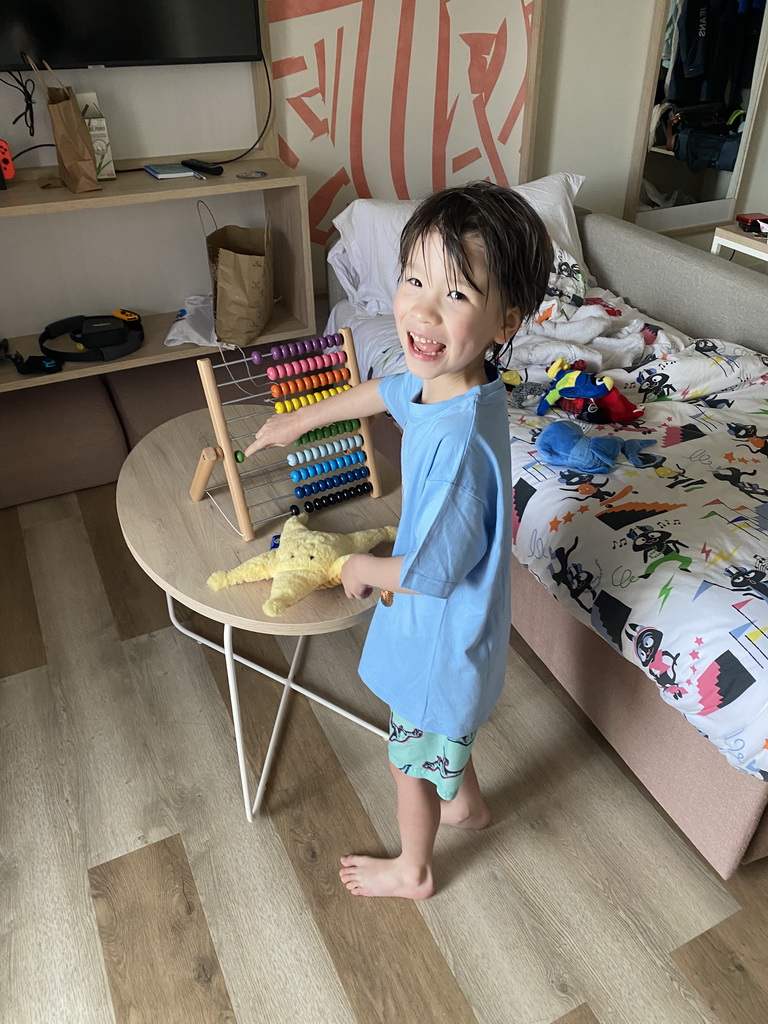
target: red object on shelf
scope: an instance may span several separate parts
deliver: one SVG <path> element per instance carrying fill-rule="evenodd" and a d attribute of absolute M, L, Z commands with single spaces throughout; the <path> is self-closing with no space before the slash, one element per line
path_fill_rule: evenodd
<path fill-rule="evenodd" d="M 761 230 L 760 222 L 764 223 L 768 222 L 768 214 L 762 213 L 746 213 L 737 215 L 736 220 L 743 231 L 747 233 L 760 234 Z"/>
<path fill-rule="evenodd" d="M 11 156 L 10 150 L 7 144 L 4 140 L 0 139 L 0 172 L 6 181 L 12 179 L 15 174 L 15 170 Z"/>

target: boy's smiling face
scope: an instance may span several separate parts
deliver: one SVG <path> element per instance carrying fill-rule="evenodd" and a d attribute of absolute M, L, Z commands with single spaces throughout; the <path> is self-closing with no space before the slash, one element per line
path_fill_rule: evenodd
<path fill-rule="evenodd" d="M 463 240 L 476 288 L 466 280 L 458 268 L 447 265 L 440 236 L 432 231 L 422 244 L 417 245 L 404 272 L 394 300 L 394 315 L 409 371 L 423 380 L 422 402 L 432 403 L 449 399 L 487 382 L 483 364 L 486 351 L 493 342 L 503 344 L 520 324 L 518 310 L 503 310 L 497 289 L 489 284 L 485 255 L 482 245 L 471 237 Z"/>

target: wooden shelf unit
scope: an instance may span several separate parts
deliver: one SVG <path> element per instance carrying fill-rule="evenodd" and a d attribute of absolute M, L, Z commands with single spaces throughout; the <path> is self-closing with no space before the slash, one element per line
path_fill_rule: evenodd
<path fill-rule="evenodd" d="M 189 178 L 158 180 L 143 171 L 120 173 L 116 180 L 102 182 L 103 189 L 74 195 L 65 188 L 42 189 L 40 183 L 56 173 L 54 167 L 35 172 L 19 172 L 0 195 L 0 217 L 69 213 L 92 209 L 243 193 L 262 192 L 265 212 L 270 224 L 273 250 L 274 291 L 281 298 L 276 302 L 270 320 L 258 340 L 259 345 L 312 335 L 316 329 L 305 177 L 271 157 L 224 165 L 224 174 L 203 179 Z M 66 363 L 60 374 L 20 375 L 10 362 L 0 363 L 0 393 L 71 379 L 119 371 L 159 362 L 209 354 L 212 348 L 187 345 L 166 347 L 163 341 L 178 310 L 144 317 L 145 339 L 139 351 L 112 362 Z M 9 339 L 10 348 L 26 356 L 40 353 L 36 334 Z M 268 176 L 257 179 L 238 179 L 235 174 L 254 169 L 264 170 Z M 103 311 L 83 310 L 89 316 Z M 62 339 L 62 350 L 69 340 Z"/>
<path fill-rule="evenodd" d="M 62 381 L 120 371 L 164 362 L 215 355 L 217 351 L 214 347 L 185 344 L 169 347 L 163 343 L 177 311 L 152 315 L 142 318 L 145 334 L 142 346 L 135 352 L 113 361 L 65 362 L 61 373 L 20 375 L 10 361 L 0 363 L 0 394 Z M 275 303 L 271 318 L 256 344 L 261 345 L 308 336 L 314 333 L 314 317 L 311 327 L 291 314 L 283 303 Z M 8 339 L 11 350 L 19 351 L 24 357 L 41 354 L 37 334 Z M 72 345 L 71 341 L 65 336 L 52 342 L 51 347 L 64 349 Z"/>
<path fill-rule="evenodd" d="M 276 159 L 264 158 L 253 160 L 243 160 L 224 165 L 224 173 L 219 176 L 207 176 L 205 180 L 189 177 L 170 179 L 157 179 L 142 170 L 120 172 L 115 180 L 101 182 L 102 188 L 91 192 L 72 193 L 65 187 L 43 188 L 43 182 L 57 180 L 57 171 L 54 167 L 30 171 L 20 171 L 8 184 L 7 190 L 0 192 L 0 217 L 19 216 L 42 213 L 55 213 L 142 203 L 161 202 L 176 199 L 202 198 L 219 194 L 259 191 L 269 192 L 274 189 L 295 187 L 305 180 Z M 257 179 L 238 179 L 235 174 L 251 170 L 264 170 L 268 177 Z"/>

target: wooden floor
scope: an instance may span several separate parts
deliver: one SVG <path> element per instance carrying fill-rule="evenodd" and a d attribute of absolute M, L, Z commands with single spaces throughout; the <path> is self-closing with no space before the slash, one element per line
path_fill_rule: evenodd
<path fill-rule="evenodd" d="M 169 627 L 163 596 L 138 569 L 123 544 L 114 510 L 114 488 L 105 486 L 0 512 L 0 1018 L 4 1024 L 437 1024 L 765 1024 L 768 1014 L 768 864 L 757 863 L 723 884 L 652 804 L 517 637 L 510 644 L 507 684 L 500 703 L 475 745 L 477 767 L 495 816 L 494 826 L 479 835 L 441 829 L 436 866 L 439 893 L 423 904 L 351 898 L 337 880 L 338 856 L 348 851 L 396 851 L 393 789 L 381 739 L 305 700 L 295 699 L 263 813 L 249 826 L 244 817 L 222 659 Z M 312 638 L 300 678 L 383 725 L 385 710 L 358 682 L 356 666 L 365 631 Z M 279 685 L 244 671 L 240 675 L 248 755 L 258 768 Z M 236 643 L 262 663 L 284 671 L 291 642 L 239 633 Z"/>

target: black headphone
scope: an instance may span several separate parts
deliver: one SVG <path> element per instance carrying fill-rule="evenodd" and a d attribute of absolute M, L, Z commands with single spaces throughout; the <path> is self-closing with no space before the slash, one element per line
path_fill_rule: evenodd
<path fill-rule="evenodd" d="M 98 316 L 74 316 L 47 325 L 38 340 L 40 348 L 45 355 L 60 361 L 111 361 L 136 351 L 143 342 L 144 332 L 140 317 L 130 313 L 130 317 L 110 315 Z M 59 351 L 48 346 L 46 342 L 67 333 L 77 346 L 77 351 Z"/>

